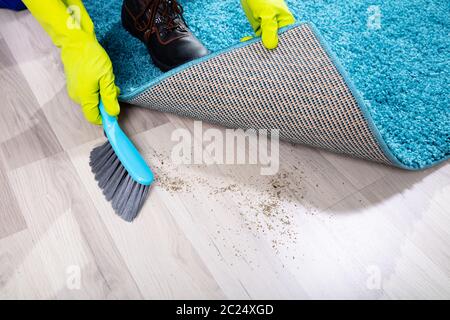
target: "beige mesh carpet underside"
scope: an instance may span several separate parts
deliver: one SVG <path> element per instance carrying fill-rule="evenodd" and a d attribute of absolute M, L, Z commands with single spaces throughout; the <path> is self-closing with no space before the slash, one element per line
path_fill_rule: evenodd
<path fill-rule="evenodd" d="M 133 104 L 166 112 L 170 112 L 234 128 L 279 129 L 281 138 L 292 142 L 304 144 L 387 164 L 392 164 L 381 149 L 350 89 L 309 25 L 304 24 L 287 31 L 281 35 L 280 44 L 276 50 L 269 52 L 259 42 L 224 53 L 183 70 L 151 87 L 128 102 Z"/>

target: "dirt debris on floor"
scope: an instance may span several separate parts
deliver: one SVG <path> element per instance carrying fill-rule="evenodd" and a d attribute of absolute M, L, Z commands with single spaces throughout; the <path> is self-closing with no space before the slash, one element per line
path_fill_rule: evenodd
<path fill-rule="evenodd" d="M 295 173 L 282 169 L 276 174 L 272 176 L 252 175 L 248 173 L 243 174 L 238 170 L 225 170 L 219 174 L 205 174 L 209 168 L 205 165 L 187 165 L 178 166 L 172 163 L 167 155 L 153 151 L 149 156 L 150 162 L 155 173 L 157 186 L 173 195 L 184 193 L 190 193 L 195 190 L 202 189 L 207 190 L 208 201 L 214 201 L 232 212 L 238 211 L 242 223 L 238 230 L 233 230 L 228 226 L 217 225 L 217 231 L 215 236 L 219 241 L 227 233 L 222 231 L 232 232 L 237 235 L 247 232 L 257 239 L 268 238 L 271 248 L 277 253 L 284 249 L 296 245 L 298 237 L 298 226 L 295 215 L 300 211 L 314 214 L 314 209 L 304 200 L 307 194 L 307 190 L 304 185 L 304 172 L 297 169 Z M 238 257 L 245 254 L 246 249 L 233 247 Z M 186 168 L 194 169 L 196 170 L 186 170 Z M 214 213 L 213 208 L 209 212 Z"/>

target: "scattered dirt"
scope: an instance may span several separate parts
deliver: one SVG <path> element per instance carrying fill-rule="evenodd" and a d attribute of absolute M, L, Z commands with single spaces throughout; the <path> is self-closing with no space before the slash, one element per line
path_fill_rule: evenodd
<path fill-rule="evenodd" d="M 242 222 L 239 227 L 216 224 L 217 229 L 213 238 L 220 241 L 224 244 L 228 243 L 230 234 L 242 237 L 248 234 L 257 239 L 267 238 L 272 248 L 277 254 L 297 244 L 298 236 L 298 212 L 314 214 L 314 209 L 304 200 L 308 191 L 305 185 L 304 172 L 299 169 L 300 163 L 295 170 L 288 171 L 281 169 L 275 176 L 262 176 L 258 174 L 253 175 L 222 167 L 223 171 L 216 171 L 212 174 L 207 174 L 211 168 L 204 165 L 196 165 L 179 167 L 171 162 L 167 156 L 153 151 L 149 158 L 156 175 L 156 185 L 173 195 L 186 194 L 190 193 L 206 208 L 214 205 L 218 207 L 229 209 L 229 214 L 239 214 L 239 218 Z M 232 246 L 236 257 L 247 257 L 251 248 L 243 242 L 238 249 L 237 245 Z M 214 209 L 209 209 L 210 214 L 215 214 Z M 207 200 L 201 202 L 206 196 Z"/>
<path fill-rule="evenodd" d="M 170 162 L 167 157 L 163 154 L 153 151 L 151 157 L 152 169 L 154 172 L 156 185 L 167 191 L 172 192 L 191 192 L 191 184 L 179 176 L 173 174 L 177 172 L 175 166 L 170 166 Z"/>

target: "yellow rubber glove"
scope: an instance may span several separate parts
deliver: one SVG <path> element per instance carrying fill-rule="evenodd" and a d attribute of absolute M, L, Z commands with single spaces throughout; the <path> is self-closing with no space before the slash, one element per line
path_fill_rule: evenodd
<path fill-rule="evenodd" d="M 23 0 L 24 3 L 50 36 L 57 47 L 61 48 L 61 56 L 66 75 L 69 96 L 76 102 L 81 105 L 85 118 L 90 122 L 98 125 L 102 123 L 98 107 L 100 96 L 104 104 L 106 112 L 113 116 L 117 116 L 121 110 L 117 99 L 119 91 L 114 82 L 115 80 L 111 61 L 107 54 L 95 38 L 94 26 L 81 0 Z"/>
<path fill-rule="evenodd" d="M 263 45 L 268 49 L 273 49 L 277 47 L 278 43 L 278 29 L 295 23 L 295 19 L 284 0 L 240 0 L 245 13 L 256 35 L 262 37 Z M 244 41 L 248 40 L 249 36 L 242 40 Z"/>

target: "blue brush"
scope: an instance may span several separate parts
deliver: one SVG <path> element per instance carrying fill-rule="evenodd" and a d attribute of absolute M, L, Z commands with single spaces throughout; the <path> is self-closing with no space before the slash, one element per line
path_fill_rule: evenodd
<path fill-rule="evenodd" d="M 90 165 L 100 188 L 102 189 L 107 200 L 111 202 L 116 213 L 122 218 L 127 221 L 131 221 L 136 217 L 144 202 L 147 196 L 150 185 L 154 178 L 153 173 L 134 145 L 120 128 L 116 117 L 111 116 L 106 113 L 103 103 L 101 101 L 99 108 L 101 113 L 104 131 L 108 140 L 102 145 L 92 150 L 90 157 Z"/>

